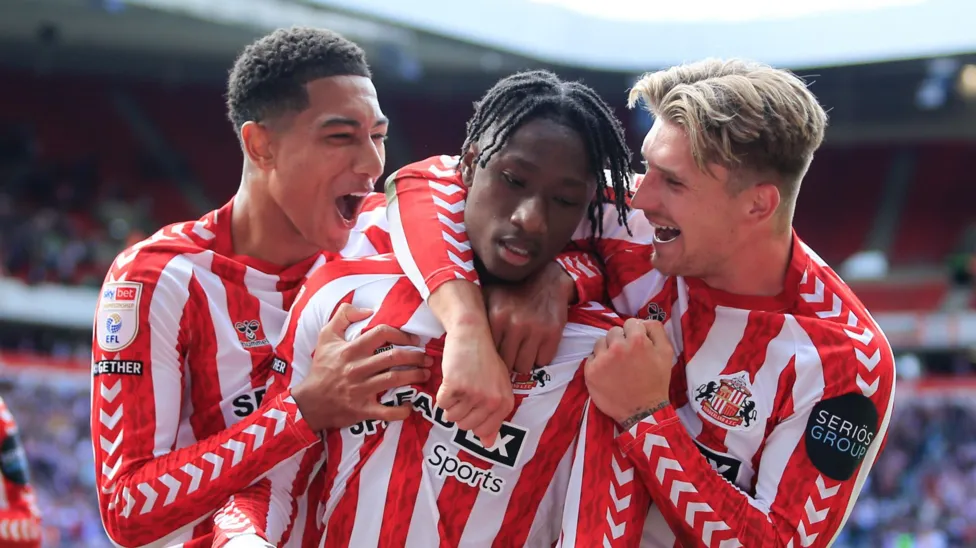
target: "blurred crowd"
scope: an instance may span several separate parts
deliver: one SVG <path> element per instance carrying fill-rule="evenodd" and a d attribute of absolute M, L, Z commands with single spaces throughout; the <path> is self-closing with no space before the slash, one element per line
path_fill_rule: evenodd
<path fill-rule="evenodd" d="M 62 386 L 4 383 L 0 388 L 1 395 L 16 419 L 30 464 L 30 479 L 35 489 L 42 514 L 44 547 L 75 547 L 98 548 L 112 546 L 102 528 L 98 512 L 89 419 L 89 395 L 87 386 L 69 385 Z"/>
<path fill-rule="evenodd" d="M 81 159 L 70 162 L 45 162 L 29 127 L 21 125 L 0 125 L 0 275 L 18 277 L 30 283 L 50 282 L 98 286 L 117 253 L 129 243 L 145 237 L 142 228 L 146 223 L 147 204 L 123 199 L 124 184 L 99 179 L 97 163 L 92 159 Z"/>
<path fill-rule="evenodd" d="M 976 506 L 973 502 L 976 491 L 976 398 L 968 395 L 968 399 L 956 401 L 939 398 L 896 402 L 890 427 L 887 445 L 864 486 L 862 493 L 836 547 L 923 548 L 976 547 Z"/>

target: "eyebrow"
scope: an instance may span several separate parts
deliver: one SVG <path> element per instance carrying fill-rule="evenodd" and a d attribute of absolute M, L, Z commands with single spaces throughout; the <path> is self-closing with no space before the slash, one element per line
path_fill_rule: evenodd
<path fill-rule="evenodd" d="M 645 166 L 648 170 L 653 169 L 661 172 L 670 178 L 675 179 L 682 179 L 677 173 L 672 170 L 668 169 L 650 161 L 645 158 L 643 162 Z"/>
<path fill-rule="evenodd" d="M 525 158 L 518 155 L 510 155 L 511 160 L 523 168 L 530 171 L 537 172 L 541 169 L 539 166 Z M 577 186 L 587 187 L 586 183 L 580 180 L 571 177 L 569 178 L 563 178 L 562 182 Z"/>
<path fill-rule="evenodd" d="M 332 127 L 342 126 L 351 127 L 357 129 L 363 125 L 358 120 L 340 116 L 332 116 L 323 121 L 320 125 L 320 129 L 334 128 Z M 384 116 L 377 119 L 373 126 L 373 128 L 390 123 L 389 119 Z"/>

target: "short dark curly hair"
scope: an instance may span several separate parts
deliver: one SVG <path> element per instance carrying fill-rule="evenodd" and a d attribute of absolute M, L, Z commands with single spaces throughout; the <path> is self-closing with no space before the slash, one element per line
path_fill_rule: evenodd
<path fill-rule="evenodd" d="M 309 106 L 305 83 L 321 78 L 346 75 L 372 77 L 364 52 L 357 44 L 330 30 L 304 27 L 293 27 L 277 30 L 246 47 L 237 59 L 230 73 L 227 92 L 228 116 L 238 134 L 242 126 L 249 121 L 259 122 L 292 111 L 299 111 Z"/>

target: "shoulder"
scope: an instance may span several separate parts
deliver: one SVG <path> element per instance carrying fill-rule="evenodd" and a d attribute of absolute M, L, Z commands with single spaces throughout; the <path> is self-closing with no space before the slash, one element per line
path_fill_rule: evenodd
<path fill-rule="evenodd" d="M 301 306 L 311 300 L 320 301 L 325 300 L 338 302 L 351 293 L 368 287 L 377 282 L 405 277 L 403 271 L 393 253 L 362 257 L 333 257 L 315 271 L 306 281 L 296 302 L 296 306 Z"/>
<path fill-rule="evenodd" d="M 815 392 L 822 392 L 821 398 L 826 399 L 859 395 L 871 400 L 881 414 L 885 412 L 894 394 L 895 374 L 894 356 L 885 335 L 863 305 L 837 275 L 824 264 L 813 257 L 800 282 L 798 304 L 788 324 L 796 345 L 796 385 L 812 398 Z M 794 387 L 794 398 L 798 391 Z"/>
<path fill-rule="evenodd" d="M 459 161 L 459 156 L 439 155 L 409 164 L 397 170 L 388 178 L 388 182 L 393 182 L 409 178 L 420 178 L 450 184 L 460 184 L 460 178 L 457 172 Z"/>
<path fill-rule="evenodd" d="M 195 255 L 207 250 L 201 243 L 201 236 L 194 234 L 190 235 L 196 222 L 174 223 L 161 229 L 151 236 L 129 247 L 118 254 L 110 267 L 106 281 L 125 279 L 130 281 L 155 283 L 168 265 L 175 257 L 183 255 Z"/>

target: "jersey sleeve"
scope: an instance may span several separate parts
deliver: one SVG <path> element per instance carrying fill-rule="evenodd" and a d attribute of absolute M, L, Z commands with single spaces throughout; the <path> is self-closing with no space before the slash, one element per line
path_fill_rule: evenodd
<path fill-rule="evenodd" d="M 559 548 L 602 546 L 612 548 L 635 547 L 640 545 L 642 531 L 650 503 L 650 496 L 636 475 L 634 466 L 616 445 L 617 426 L 611 419 L 599 411 L 592 402 L 587 402 L 578 436 L 563 516 Z"/>
<path fill-rule="evenodd" d="M 274 464 L 315 443 L 319 437 L 307 427 L 291 395 L 285 392 L 267 400 L 257 411 L 225 431 L 182 448 L 174 450 L 186 382 L 184 364 L 195 359 L 188 344 L 193 332 L 189 287 L 193 280 L 192 268 L 179 252 L 167 253 L 132 248 L 117 258 L 100 292 L 92 351 L 93 373 L 91 423 L 100 511 L 105 529 L 116 545 L 137 546 L 164 540 L 175 531 L 208 515 L 235 494 L 268 473 Z"/>
<path fill-rule="evenodd" d="M 801 346 L 797 353 L 792 395 L 781 405 L 793 407 L 769 432 L 758 465 L 754 494 L 745 493 L 724 478 L 710 466 L 670 405 L 639 423 L 618 438 L 619 445 L 635 465 L 648 491 L 682 546 L 800 546 L 817 548 L 830 546 L 847 519 L 868 474 L 885 440 L 894 392 L 894 366 L 887 344 L 878 342 L 872 349 L 842 344 Z M 850 327 L 850 337 L 863 341 L 872 339 L 871 331 Z"/>
<path fill-rule="evenodd" d="M 286 544 L 295 534 L 302 534 L 304 524 L 297 522 L 300 498 L 306 494 L 314 471 L 324 464 L 325 456 L 323 444 L 316 444 L 278 463 L 261 484 L 254 485 L 234 495 L 214 516 L 215 533 L 213 546 L 264 546 L 266 542 L 276 546 Z M 364 264 L 336 261 L 323 266 L 308 280 L 289 312 L 281 340 L 276 344 L 268 395 L 287 394 L 307 377 L 311 367 L 320 329 L 325 326 L 340 304 L 346 300 L 347 293 L 342 291 L 337 294 L 322 287 L 329 281 L 342 274 L 351 265 Z"/>
<path fill-rule="evenodd" d="M 474 257 L 464 224 L 464 213 L 467 190 L 459 181 L 456 175 L 458 157 L 442 156 L 436 159 L 410 165 L 392 174 L 386 181 L 387 214 L 394 251 L 405 273 L 425 299 L 443 283 L 457 279 L 479 283 L 474 264 Z"/>
<path fill-rule="evenodd" d="M 39 548 L 41 544 L 41 521 L 34 493 L 29 483 L 28 464 L 14 418 L 2 400 L 0 400 L 0 487 L 4 495 L 0 504 L 0 545 L 13 548 Z"/>

